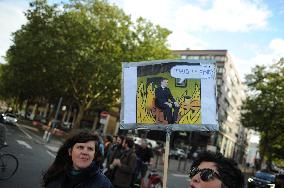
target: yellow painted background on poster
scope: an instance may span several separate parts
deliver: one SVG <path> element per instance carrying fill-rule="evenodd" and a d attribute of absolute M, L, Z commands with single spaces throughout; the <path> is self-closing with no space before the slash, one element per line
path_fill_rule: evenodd
<path fill-rule="evenodd" d="M 175 78 L 171 77 L 168 73 L 160 73 L 160 74 L 138 77 L 137 90 L 137 123 L 150 124 L 154 124 L 158 122 L 156 122 L 155 113 L 153 113 L 153 108 L 155 96 L 155 89 L 160 85 L 157 85 L 152 82 L 147 84 L 147 79 L 150 78 L 160 77 L 167 78 L 169 83 L 168 86 L 175 100 L 179 103 L 180 107 L 178 115 L 178 119 L 177 124 L 195 124 L 197 125 L 202 123 L 201 114 L 201 89 L 200 83 L 201 83 L 200 79 L 190 79 L 186 80 L 186 87 L 175 87 Z"/>

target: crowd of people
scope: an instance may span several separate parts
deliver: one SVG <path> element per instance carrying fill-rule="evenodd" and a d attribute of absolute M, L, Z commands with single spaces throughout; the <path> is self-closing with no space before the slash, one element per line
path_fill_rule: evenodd
<path fill-rule="evenodd" d="M 134 183 L 138 180 L 142 187 L 147 170 L 148 165 L 153 163 L 153 151 L 144 140 L 141 144 L 135 145 L 134 141 L 132 138 L 122 135 L 115 136 L 107 135 L 102 138 L 97 132 L 81 131 L 80 132 L 66 140 L 60 148 L 52 165 L 44 172 L 42 182 L 43 187 L 50 188 L 48 187 L 57 188 L 55 187 L 67 188 L 71 187 L 82 188 L 96 187 L 100 188 L 128 188 L 132 187 Z"/>
<path fill-rule="evenodd" d="M 153 152 L 151 148 L 151 144 L 143 140 L 138 146 L 134 143 L 133 139 L 123 135 L 115 136 L 108 135 L 103 138 L 96 132 L 85 131 L 81 131 L 68 138 L 59 149 L 55 159 L 51 166 L 44 172 L 42 180 L 42 186 L 46 188 L 133 188 L 134 182 L 138 180 L 138 187 L 145 188 L 145 176 L 149 165 L 153 164 Z M 189 174 L 191 180 L 188 188 L 243 188 L 245 184 L 244 181 L 244 175 L 233 160 L 226 158 L 221 153 L 215 153 L 205 152 L 200 154 L 192 164 Z M 278 177 L 279 187 L 283 187 L 282 182 L 284 180 Z"/>

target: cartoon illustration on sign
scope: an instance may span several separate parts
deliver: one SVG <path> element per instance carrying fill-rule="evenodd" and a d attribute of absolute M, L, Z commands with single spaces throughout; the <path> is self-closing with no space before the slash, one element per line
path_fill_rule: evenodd
<path fill-rule="evenodd" d="M 158 65 L 153 65 L 138 67 L 137 74 L 137 108 L 137 123 L 158 124 L 194 124 L 196 125 L 201 124 L 202 120 L 201 107 L 201 79 L 207 79 L 213 77 L 213 72 L 205 66 L 191 66 L 174 63 L 170 63 L 164 66 Z"/>

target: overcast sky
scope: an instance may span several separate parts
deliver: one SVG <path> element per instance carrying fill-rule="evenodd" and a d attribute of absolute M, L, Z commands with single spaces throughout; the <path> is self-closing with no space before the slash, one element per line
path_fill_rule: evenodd
<path fill-rule="evenodd" d="M 188 48 L 195 50 L 199 49 L 203 50 L 208 49 L 226 49 L 233 58 L 233 60 L 242 79 L 246 73 L 250 73 L 250 69 L 257 64 L 270 64 L 279 60 L 280 57 L 284 57 L 284 0 L 110 0 L 115 4 L 121 8 L 134 19 L 141 16 L 172 31 L 168 41 L 169 47 L 174 50 L 182 50 Z M 4 56 L 6 51 L 11 44 L 11 33 L 19 29 L 21 25 L 27 23 L 23 13 L 28 7 L 28 0 L 0 0 L 0 56 Z M 0 57 L 0 62 L 4 64 L 4 59 Z M 49 2 L 55 2 L 56 0 L 49 0 Z"/>

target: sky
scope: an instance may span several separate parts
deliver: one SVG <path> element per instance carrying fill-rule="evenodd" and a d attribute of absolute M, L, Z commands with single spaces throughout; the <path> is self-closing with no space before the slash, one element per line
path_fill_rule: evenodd
<path fill-rule="evenodd" d="M 274 63 L 284 56 L 284 0 L 109 0 L 109 2 L 114 4 L 119 7 L 134 20 L 140 16 L 147 19 L 153 23 L 169 29 L 172 33 L 168 39 L 169 48 L 173 50 L 184 50 L 188 48 L 194 50 L 224 49 L 228 51 L 242 80 L 243 80 L 245 75 L 251 73 L 251 68 L 257 65 L 266 65 Z M 6 63 L 3 57 L 7 50 L 12 43 L 11 33 L 19 29 L 21 25 L 27 23 L 24 13 L 28 8 L 29 0 L 0 0 L 0 63 Z M 56 2 L 56 0 L 49 0 L 49 2 Z"/>

